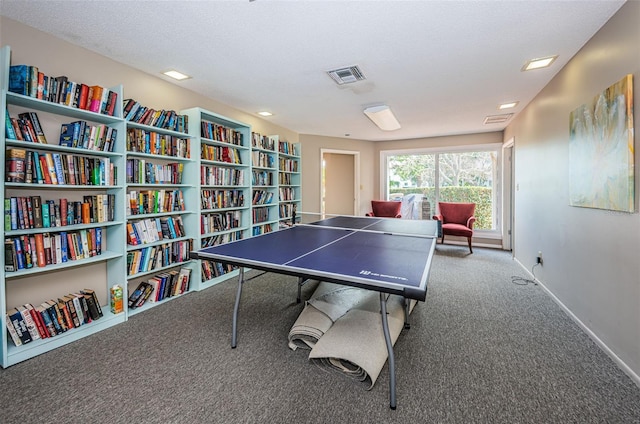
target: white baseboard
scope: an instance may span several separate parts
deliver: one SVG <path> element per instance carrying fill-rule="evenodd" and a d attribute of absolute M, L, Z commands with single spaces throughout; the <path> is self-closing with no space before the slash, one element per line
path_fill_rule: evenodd
<path fill-rule="evenodd" d="M 640 376 L 637 374 L 622 360 L 587 326 L 561 301 L 546 287 L 544 283 L 534 276 L 518 259 L 514 257 L 513 260 L 527 272 L 535 281 L 563 310 L 610 358 L 618 365 L 621 370 L 631 378 L 638 387 L 640 387 Z"/>

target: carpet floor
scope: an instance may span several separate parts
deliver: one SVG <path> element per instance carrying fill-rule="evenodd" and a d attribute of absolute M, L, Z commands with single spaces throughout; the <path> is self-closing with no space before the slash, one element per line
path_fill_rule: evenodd
<path fill-rule="evenodd" d="M 306 351 L 289 349 L 287 335 L 305 305 L 296 303 L 296 278 L 271 274 L 262 275 L 245 284 L 240 312 L 238 348 L 230 349 L 231 319 L 237 283 L 233 279 L 203 291 L 186 295 L 137 315 L 125 323 L 0 371 L 0 423 L 291 423 L 384 423 L 640 423 L 640 389 L 538 286 L 513 284 L 511 276 L 527 277 L 508 252 L 477 248 L 471 256 L 463 246 L 437 245 L 426 302 L 417 304 L 411 315 L 411 329 L 402 331 L 395 345 L 398 407 L 394 412 L 388 406 L 388 370 L 386 364 L 371 391 L 357 381 L 311 364 Z M 316 287 L 307 285 L 302 294 L 308 297 Z"/>

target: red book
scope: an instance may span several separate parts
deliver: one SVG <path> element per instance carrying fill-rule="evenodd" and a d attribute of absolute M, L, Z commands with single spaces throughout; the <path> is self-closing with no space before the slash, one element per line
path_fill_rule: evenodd
<path fill-rule="evenodd" d="M 48 173 L 49 168 L 45 155 L 41 155 L 43 156 L 39 156 L 39 159 L 45 184 L 52 184 L 52 181 L 49 172 Z"/>
<path fill-rule="evenodd" d="M 67 220 L 68 212 L 68 200 L 65 198 L 61 198 L 60 201 L 60 214 L 61 226 L 67 226 L 68 224 Z"/>
<path fill-rule="evenodd" d="M 72 260 L 76 260 L 76 252 L 75 247 L 73 243 L 73 237 L 72 233 L 68 233 L 67 236 L 67 243 L 68 257 Z"/>
<path fill-rule="evenodd" d="M 36 253 L 37 259 L 37 263 L 38 267 L 45 267 L 47 263 L 46 262 L 45 250 L 44 245 L 44 238 L 42 233 L 36 233 L 35 236 Z"/>
<path fill-rule="evenodd" d="M 78 106 L 79 109 L 88 110 L 88 109 L 90 105 L 90 99 L 88 99 L 89 87 L 89 86 L 85 84 L 81 84 L 80 87 Z"/>
<path fill-rule="evenodd" d="M 36 325 L 38 332 L 43 339 L 49 337 L 49 333 L 39 312 L 35 310 L 35 308 L 30 304 L 26 304 L 23 306 L 27 309 Z"/>

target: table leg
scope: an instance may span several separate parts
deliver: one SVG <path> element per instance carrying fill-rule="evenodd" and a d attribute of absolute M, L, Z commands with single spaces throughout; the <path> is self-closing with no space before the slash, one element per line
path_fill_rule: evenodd
<path fill-rule="evenodd" d="M 409 319 L 410 311 L 410 306 L 411 300 L 407 299 L 409 298 L 405 298 L 403 299 L 404 307 L 404 314 L 405 318 L 404 327 L 406 329 L 410 329 L 410 323 Z"/>
<path fill-rule="evenodd" d="M 390 396 L 390 408 L 394 411 L 396 408 L 396 392 L 395 369 L 395 364 L 393 346 L 390 335 L 387 316 L 386 299 L 386 294 L 381 292 L 380 295 L 381 312 L 383 331 L 388 352 L 389 374 Z"/>
<path fill-rule="evenodd" d="M 238 284 L 238 288 L 236 298 L 233 315 L 232 328 L 232 338 L 231 347 L 235 348 L 237 344 L 237 324 L 239 308 L 241 295 L 242 291 L 242 287 L 244 282 L 244 268 L 240 267 L 239 270 Z"/>
<path fill-rule="evenodd" d="M 299 277 L 298 280 L 298 288 L 297 303 L 300 303 L 301 301 L 301 290 L 303 285 L 305 281 L 302 277 Z"/>

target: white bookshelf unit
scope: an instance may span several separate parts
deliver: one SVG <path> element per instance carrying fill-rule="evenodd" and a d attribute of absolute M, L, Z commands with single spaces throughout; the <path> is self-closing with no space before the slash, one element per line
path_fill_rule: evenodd
<path fill-rule="evenodd" d="M 124 154 L 125 123 L 122 117 L 122 86 L 108 88 L 118 96 L 112 116 L 16 93 L 9 91 L 10 48 L 6 46 L 0 52 L 0 110 L 14 118 L 20 113 L 35 112 L 47 142 L 22 141 L 8 136 L 5 124 L 0 131 L 0 138 L 4 142 L 3 153 L 7 157 L 24 152 L 34 166 L 36 156 L 58 161 L 59 168 L 53 172 L 64 181 L 54 184 L 54 180 L 11 181 L 3 159 L 0 165 L 3 177 L 2 202 L 5 207 L 5 224 L 1 230 L 4 241 L 10 240 L 24 248 L 24 261 L 13 262 L 4 253 L 10 254 L 6 242 L 2 253 L 5 263 L 0 282 L 0 312 L 2 328 L 0 366 L 7 367 L 125 321 L 127 313 L 111 314 L 109 306 L 109 287 L 125 280 L 125 257 L 124 172 L 125 163 Z M 29 342 L 16 347 L 7 333 L 7 311 L 29 304 L 36 308 L 51 300 L 55 301 L 72 293 L 78 293 L 84 289 L 95 290 L 102 313 L 101 317 L 49 337 L 34 338 Z M 106 150 L 60 145 L 62 125 L 80 120 L 112 136 L 113 150 Z M 7 208 L 12 218 L 11 203 L 23 202 L 27 205 L 31 203 L 29 218 L 33 215 L 33 223 L 27 217 L 21 225 L 14 223 L 7 224 Z M 60 221 L 45 221 L 45 209 L 33 207 L 37 202 L 59 212 L 80 205 L 73 219 L 58 214 Z M 89 216 L 83 212 L 82 203 L 105 202 L 104 206 L 95 204 Z M 39 257 L 43 245 L 48 248 L 47 241 L 56 245 L 58 249 L 51 248 L 47 257 Z M 31 256 L 27 251 L 44 240 Z M 94 169 L 90 175 L 79 176 L 90 167 Z M 36 209 L 43 214 L 41 224 L 35 214 Z M 96 271 L 101 272 L 98 277 L 85 278 Z M 72 246 L 77 240 L 78 251 L 71 252 Z M 10 271 L 12 265 L 17 269 Z"/>
<path fill-rule="evenodd" d="M 197 237 L 198 164 L 192 158 L 192 136 L 186 133 L 127 121 L 126 145 L 127 253 L 127 295 L 133 293 L 140 284 L 145 282 L 154 284 L 154 293 L 140 306 L 128 306 L 128 315 L 133 315 L 184 294 L 193 288 L 192 279 L 189 286 L 172 288 L 159 282 L 176 281 L 181 268 L 189 268 L 191 279 L 197 272 L 197 263 L 188 256 L 193 247 L 193 242 Z"/>
<path fill-rule="evenodd" d="M 292 143 L 284 141 L 278 141 L 278 170 L 279 214 L 280 225 L 285 226 L 291 225 L 294 219 L 294 215 L 301 210 L 302 199 L 301 194 L 301 148 L 300 143 Z M 299 215 L 297 215 L 294 221 L 299 222 Z"/>
<path fill-rule="evenodd" d="M 199 183 L 198 188 L 200 204 L 196 214 L 198 223 L 199 233 L 194 243 L 194 250 L 251 236 L 251 155 L 251 129 L 248 125 L 200 108 L 192 108 L 179 112 L 188 116 L 189 122 L 189 133 L 194 137 L 195 147 L 193 153 L 197 161 L 199 172 Z M 238 274 L 237 269 L 218 263 L 201 260 L 199 270 L 192 278 L 193 284 L 199 284 L 198 289 L 204 289 Z"/>
<path fill-rule="evenodd" d="M 274 231 L 278 229 L 278 173 L 277 150 L 278 136 L 263 136 L 258 133 L 252 132 L 251 144 L 251 165 L 252 201 L 251 199 L 252 211 L 252 221 L 251 234 L 254 236 Z"/>

